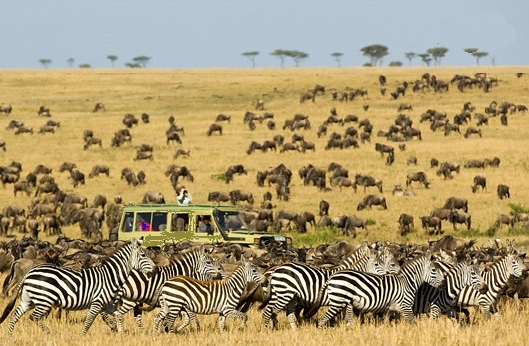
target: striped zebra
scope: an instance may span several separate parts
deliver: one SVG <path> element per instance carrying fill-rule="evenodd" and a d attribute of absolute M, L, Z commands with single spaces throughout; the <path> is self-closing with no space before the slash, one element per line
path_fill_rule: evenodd
<path fill-rule="evenodd" d="M 485 320 L 489 319 L 491 312 L 495 312 L 495 316 L 500 316 L 497 311 L 496 304 L 507 284 L 508 279 L 512 276 L 515 278 L 522 278 L 522 271 L 525 267 L 523 260 L 520 256 L 514 253 L 510 253 L 503 256 L 496 261 L 487 269 L 482 274 L 483 278 L 487 285 L 488 291 L 483 294 L 475 290 L 470 286 L 465 286 L 459 295 L 457 303 L 458 310 L 464 312 L 466 317 L 466 321 L 469 322 L 469 311 L 463 308 L 470 306 L 474 306 L 479 307 Z"/>
<path fill-rule="evenodd" d="M 321 290 L 319 297 L 321 300 L 326 290 L 329 301 L 329 310 L 318 320 L 318 328 L 321 329 L 341 310 L 347 306 L 346 318 L 348 327 L 352 322 L 353 316 L 353 308 L 361 312 L 384 313 L 390 311 L 400 312 L 410 324 L 414 324 L 413 313 L 412 309 L 416 292 L 421 284 L 426 282 L 437 288 L 442 282 L 442 275 L 432 259 L 429 249 L 425 254 L 415 259 L 407 261 L 397 274 L 378 275 L 352 270 L 343 270 L 332 275 Z"/>
<path fill-rule="evenodd" d="M 371 250 L 366 242 L 363 242 L 362 246 L 345 259 L 342 264 L 333 269 L 321 268 L 299 263 L 290 263 L 279 266 L 271 274 L 269 280 L 269 287 L 268 298 L 260 305 L 259 310 L 264 309 L 262 317 L 262 324 L 266 329 L 271 318 L 274 326 L 272 327 L 277 328 L 277 314 L 282 310 L 286 310 L 287 318 L 292 329 L 297 329 L 297 317 L 302 309 L 312 312 L 304 314 L 304 318 L 309 318 L 318 311 L 314 307 L 320 291 L 324 284 L 332 274 L 341 270 L 354 267 L 358 270 L 362 270 L 367 269 L 368 259 L 370 258 Z M 372 270 L 377 270 L 373 266 Z M 321 303 L 316 306 L 321 306 Z"/>
<path fill-rule="evenodd" d="M 197 249 L 185 252 L 172 259 L 169 265 L 158 267 L 158 272 L 151 277 L 148 276 L 139 271 L 132 270 L 127 280 L 117 295 L 115 300 L 121 302 L 120 306 L 113 314 L 116 320 L 106 319 L 112 330 L 117 329 L 118 333 L 123 331 L 123 316 L 132 309 L 134 309 L 134 321 L 139 329 L 143 329 L 142 316 L 142 311 L 139 307 L 140 304 L 146 304 L 150 305 L 156 297 L 157 292 L 166 280 L 172 277 L 183 275 L 192 277 L 196 279 L 203 280 L 222 279 L 226 275 L 222 266 L 211 254 L 213 247 L 210 252 L 205 250 L 204 245 L 202 245 Z"/>
<path fill-rule="evenodd" d="M 13 308 L 18 297 L 20 297 L 20 303 L 12 315 L 7 332 L 12 333 L 15 325 L 22 315 L 30 308 L 35 308 L 30 317 L 45 331 L 49 331 L 43 320 L 55 306 L 65 310 L 89 310 L 83 325 L 82 334 L 85 335 L 96 317 L 106 306 L 113 302 L 114 296 L 127 279 L 131 270 L 136 269 L 148 275 L 152 274 L 157 268 L 140 244 L 143 242 L 133 239 L 119 248 L 99 266 L 85 269 L 78 270 L 66 267 L 60 267 L 48 264 L 43 264 L 32 268 L 18 285 L 0 319 L 1 324 Z"/>
<path fill-rule="evenodd" d="M 159 296 L 159 302 L 162 308 L 155 318 L 154 323 L 154 331 L 159 331 L 164 320 L 167 327 L 173 332 L 176 317 L 182 312 L 184 319 L 183 323 L 177 328 L 176 332 L 180 332 L 184 328 L 192 321 L 200 328 L 196 314 L 210 314 L 219 313 L 218 328 L 222 331 L 225 327 L 225 320 L 229 317 L 242 319 L 241 329 L 244 327 L 248 318 L 246 313 L 237 311 L 236 309 L 238 302 L 248 283 L 261 284 L 263 276 L 252 263 L 246 262 L 242 256 L 242 263 L 228 279 L 217 281 L 203 281 L 181 276 L 172 278 L 165 282 L 161 289 Z"/>
<path fill-rule="evenodd" d="M 441 313 L 450 317 L 455 317 L 459 320 L 458 315 L 454 316 L 455 312 L 454 310 L 459 295 L 462 289 L 466 286 L 472 287 L 475 290 L 485 293 L 487 289 L 487 285 L 481 275 L 479 269 L 465 261 L 451 267 L 445 275 L 445 281 L 442 290 L 427 283 L 423 283 L 419 288 L 416 295 L 413 307 L 413 311 L 414 315 L 430 313 L 430 318 L 436 319 Z"/>

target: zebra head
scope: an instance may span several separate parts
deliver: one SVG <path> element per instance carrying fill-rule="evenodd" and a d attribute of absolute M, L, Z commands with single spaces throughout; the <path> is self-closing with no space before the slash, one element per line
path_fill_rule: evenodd
<path fill-rule="evenodd" d="M 512 275 L 516 278 L 521 278 L 522 276 L 522 272 L 525 267 L 523 260 L 520 256 L 513 252 L 514 253 L 510 253 L 506 256 L 507 264 L 507 269 L 508 275 Z"/>
<path fill-rule="evenodd" d="M 389 274 L 395 274 L 399 272 L 400 270 L 400 265 L 396 259 L 395 258 L 394 254 L 386 247 L 385 246 L 383 251 L 381 251 L 380 256 L 379 256 L 384 273 Z"/>
<path fill-rule="evenodd" d="M 226 277 L 224 269 L 219 261 L 211 255 L 214 249 L 206 250 L 203 243 L 201 245 L 198 254 L 197 260 L 195 264 L 195 278 L 202 280 L 206 280 L 222 279 Z"/>
<path fill-rule="evenodd" d="M 488 287 L 485 281 L 481 275 L 482 268 L 478 268 L 474 266 L 464 262 L 459 265 L 462 271 L 462 279 L 464 286 L 470 286 L 481 294 L 486 294 Z"/>
<path fill-rule="evenodd" d="M 240 278 L 247 283 L 254 283 L 258 285 L 264 280 L 264 275 L 260 273 L 255 265 L 248 261 L 247 262 L 243 255 L 241 258 L 242 263 L 236 271 L 240 273 Z M 235 277 L 235 273 L 233 274 Z"/>
<path fill-rule="evenodd" d="M 381 275 L 385 274 L 384 268 L 383 267 L 382 260 L 380 257 L 378 252 L 373 250 L 370 250 L 368 255 L 367 256 L 367 262 L 365 266 L 365 272 Z"/>
<path fill-rule="evenodd" d="M 131 250 L 130 263 L 132 268 L 137 270 L 150 277 L 158 270 L 152 259 L 148 255 L 145 250 L 141 245 L 143 242 L 142 240 L 132 239 L 130 245 L 131 243 Z"/>
<path fill-rule="evenodd" d="M 440 269 L 438 268 L 436 263 L 432 260 L 432 256 L 430 250 L 427 250 L 424 256 L 422 257 L 423 271 L 422 273 L 424 282 L 429 284 L 434 287 L 439 287 L 443 283 L 444 277 Z"/>

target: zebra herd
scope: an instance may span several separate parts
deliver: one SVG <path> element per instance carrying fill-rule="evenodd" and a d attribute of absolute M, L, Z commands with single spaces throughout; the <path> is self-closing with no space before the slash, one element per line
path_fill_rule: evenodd
<path fill-rule="evenodd" d="M 295 329 L 302 320 L 311 319 L 323 306 L 328 308 L 317 321 L 318 328 L 322 329 L 344 312 L 346 326 L 350 325 L 355 317 L 370 314 L 380 318 L 391 312 L 399 313 L 409 323 L 414 324 L 414 316 L 428 314 L 434 319 L 442 314 L 462 322 L 459 316 L 462 311 L 468 321 L 468 306 L 478 306 L 485 319 L 498 312 L 496 305 L 510 277 L 520 278 L 524 269 L 523 255 L 518 254 L 510 243 L 487 269 L 482 263 L 478 269 L 468 258 L 459 261 L 443 252 L 432 253 L 430 249 L 419 251 L 400 263 L 388 246 L 377 244 L 369 245 L 365 242 L 342 261 L 337 267 L 325 268 L 294 262 L 286 263 L 262 272 L 255 264 L 242 258 L 242 262 L 228 279 L 222 266 L 202 245 L 180 255 L 165 266 L 157 267 L 147 254 L 140 241 L 132 240 L 119 248 L 99 266 L 80 270 L 46 264 L 39 265 L 30 270 L 16 288 L 0 318 L 1 324 L 12 311 L 18 298 L 20 302 L 12 315 L 7 329 L 11 335 L 17 322 L 28 309 L 34 309 L 30 317 L 45 331 L 50 331 L 43 321 L 53 307 L 69 310 L 89 310 L 84 322 L 82 334 L 86 333 L 99 313 L 113 331 L 123 332 L 123 316 L 133 308 L 137 328 L 143 328 L 142 311 L 162 307 L 154 321 L 154 331 L 166 330 L 179 332 L 192 322 L 199 328 L 198 314 L 219 314 L 218 329 L 224 331 L 226 318 L 240 318 L 244 327 L 248 319 L 246 309 L 240 308 L 245 300 L 253 302 L 254 296 L 245 292 L 249 284 L 265 291 L 258 310 L 263 310 L 262 327 L 267 328 L 271 320 L 275 329 L 278 325 L 277 315 L 284 310 L 291 328 Z M 175 320 L 180 315 L 184 320 L 175 330 Z"/>

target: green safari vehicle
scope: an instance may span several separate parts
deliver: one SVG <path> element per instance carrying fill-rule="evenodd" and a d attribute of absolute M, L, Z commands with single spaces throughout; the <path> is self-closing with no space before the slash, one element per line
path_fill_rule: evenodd
<path fill-rule="evenodd" d="M 271 243 L 280 242 L 285 248 L 293 242 L 291 238 L 267 232 L 256 232 L 248 230 L 241 218 L 237 207 L 232 205 L 204 205 L 200 204 L 184 206 L 173 204 L 137 204 L 124 206 L 119 226 L 116 233 L 111 233 L 111 239 L 127 241 L 133 238 L 144 238 L 144 247 L 157 247 L 185 240 L 198 243 L 232 243 L 255 248 L 265 247 Z"/>

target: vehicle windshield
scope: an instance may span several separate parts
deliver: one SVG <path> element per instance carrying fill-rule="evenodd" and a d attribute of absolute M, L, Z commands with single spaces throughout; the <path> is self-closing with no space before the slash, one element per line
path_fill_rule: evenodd
<path fill-rule="evenodd" d="M 226 212 L 215 210 L 213 214 L 216 222 L 220 229 L 224 232 L 239 230 L 247 230 L 244 225 L 240 216 L 238 212 Z"/>

